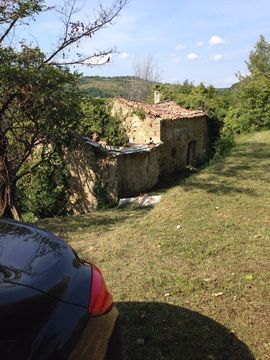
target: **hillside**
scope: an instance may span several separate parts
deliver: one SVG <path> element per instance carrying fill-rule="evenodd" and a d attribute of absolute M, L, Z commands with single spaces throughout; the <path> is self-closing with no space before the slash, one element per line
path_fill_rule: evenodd
<path fill-rule="evenodd" d="M 106 77 L 98 76 L 86 76 L 82 78 L 80 88 L 84 96 L 89 96 L 106 98 L 119 97 L 129 98 L 131 86 L 132 86 L 132 81 L 136 80 L 136 82 L 144 82 L 144 80 L 141 80 L 132 76 L 107 77 Z M 223 93 L 228 91 L 228 88 L 220 88 L 215 90 L 219 93 Z M 172 86 L 172 88 L 178 85 L 166 83 L 166 86 Z"/>
<path fill-rule="evenodd" d="M 80 89 L 85 96 L 89 96 L 106 98 L 119 97 L 129 97 L 132 80 L 133 82 L 135 78 L 131 76 L 115 77 L 106 77 L 94 76 L 92 77 L 83 77 L 81 81 Z M 140 81 L 145 82 L 142 80 L 136 79 L 136 81 Z"/>
<path fill-rule="evenodd" d="M 270 359 L 270 305 L 269 292 L 270 274 L 269 270 L 270 236 L 269 218 L 270 214 L 270 130 L 237 138 L 237 145 L 226 160 L 212 165 L 182 181 L 177 181 L 173 187 L 162 191 L 163 197 L 162 202 L 152 210 L 139 209 L 98 211 L 86 216 L 39 221 L 39 225 L 56 232 L 68 240 L 83 258 L 95 261 L 104 272 L 109 286 L 121 312 L 123 335 L 124 359 L 135 360 L 213 359 L 264 360 Z"/>

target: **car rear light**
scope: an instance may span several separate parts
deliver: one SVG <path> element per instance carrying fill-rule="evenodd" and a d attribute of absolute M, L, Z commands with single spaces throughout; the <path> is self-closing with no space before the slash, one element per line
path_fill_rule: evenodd
<path fill-rule="evenodd" d="M 111 295 L 104 280 L 101 272 L 98 268 L 93 265 L 91 265 L 92 269 L 92 280 L 91 285 L 92 283 L 89 309 L 89 313 L 93 316 L 97 316 L 101 315 L 105 313 L 111 309 L 113 300 Z"/>

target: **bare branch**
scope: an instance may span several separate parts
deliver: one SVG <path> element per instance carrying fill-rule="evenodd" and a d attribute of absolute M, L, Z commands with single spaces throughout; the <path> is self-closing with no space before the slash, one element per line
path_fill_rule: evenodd
<path fill-rule="evenodd" d="M 109 56 L 113 51 L 113 49 L 111 49 L 107 51 L 100 51 L 99 53 L 95 53 L 92 55 L 74 60 L 63 62 L 54 62 L 50 64 L 65 65 L 76 65 L 95 66 L 99 66 L 103 65 L 107 63 L 111 60 L 111 57 Z M 95 64 L 94 60 L 98 61 Z"/>
<path fill-rule="evenodd" d="M 62 9 L 57 9 L 57 12 L 61 15 L 60 20 L 63 23 L 64 27 L 64 31 L 63 40 L 61 41 L 66 41 L 68 37 L 69 25 L 74 14 L 78 12 L 78 9 L 75 9 L 75 5 L 77 1 L 78 0 L 65 0 L 64 3 L 64 5 L 60 8 Z"/>
<path fill-rule="evenodd" d="M 70 11 L 74 11 L 67 13 L 65 20 L 65 34 L 62 41 L 59 45 L 57 49 L 45 60 L 45 63 L 48 63 L 60 53 L 71 46 L 79 43 L 81 39 L 88 38 L 92 38 L 96 33 L 98 31 L 103 28 L 107 25 L 112 23 L 114 19 L 118 16 L 120 12 L 127 3 L 128 0 L 116 0 L 114 4 L 109 8 L 103 9 L 101 5 L 94 22 L 90 22 L 86 24 L 80 21 L 71 21 L 73 14 L 74 16 L 75 6 L 71 7 Z M 79 57 L 77 62 L 72 60 L 71 64 L 81 64 L 82 62 Z M 92 64 L 87 64 L 88 66 L 92 66 Z M 72 4 L 76 1 L 72 0 Z"/>
<path fill-rule="evenodd" d="M 158 64 L 154 59 L 152 55 L 148 55 L 145 59 L 139 59 L 135 61 L 133 65 L 134 71 L 134 79 L 132 80 L 129 97 L 134 100 L 138 100 L 143 101 L 147 100 L 151 94 L 151 91 L 153 84 L 160 81 L 162 72 Z"/>
<path fill-rule="evenodd" d="M 9 25 L 9 27 L 5 30 L 3 34 L 0 38 L 0 45 L 3 41 L 8 35 L 12 29 L 15 25 L 18 20 L 18 17 L 16 17 Z"/>

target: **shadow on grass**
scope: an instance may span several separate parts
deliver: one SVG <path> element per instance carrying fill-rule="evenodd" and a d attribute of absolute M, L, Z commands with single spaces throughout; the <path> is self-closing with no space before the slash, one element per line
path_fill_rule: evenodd
<path fill-rule="evenodd" d="M 221 195 L 228 194 L 243 194 L 251 196 L 257 196 L 257 192 L 252 189 L 234 186 L 224 183 L 209 183 L 201 181 L 193 181 L 189 183 L 184 185 L 184 187 L 183 187 L 185 191 L 189 191 L 195 189 L 199 189 L 207 191 L 208 193 L 223 194 Z"/>
<path fill-rule="evenodd" d="M 256 191 L 252 188 L 238 186 L 237 180 L 248 179 L 252 179 L 257 181 L 261 181 L 269 183 L 270 179 L 269 174 L 270 164 L 265 161 L 270 159 L 270 148 L 269 144 L 263 143 L 253 143 L 245 143 L 238 145 L 235 149 L 225 161 L 219 161 L 213 163 L 209 168 L 207 178 L 193 178 L 191 181 L 187 180 L 182 183 L 184 190 L 189 191 L 195 189 L 199 189 L 207 191 L 208 193 L 225 194 L 243 194 L 254 197 L 258 195 Z"/>
<path fill-rule="evenodd" d="M 254 142 L 256 143 L 248 142 L 238 144 L 236 154 L 239 157 L 248 157 L 248 158 L 257 160 L 258 159 L 269 159 L 270 148 L 269 144 L 262 142 Z"/>
<path fill-rule="evenodd" d="M 193 311 L 184 308 L 162 303 L 155 303 L 122 302 L 115 304 L 120 312 L 122 330 L 123 360 L 182 360 L 248 360 L 256 360 L 247 346 L 231 332 L 222 325 L 210 318 Z"/>
<path fill-rule="evenodd" d="M 76 232 L 89 229 L 89 231 L 96 227 L 100 232 L 100 230 L 104 231 L 109 230 L 119 223 L 122 223 L 129 220 L 133 221 L 145 215 L 152 208 L 143 208 L 121 209 L 114 209 L 99 211 L 80 216 L 71 216 L 60 218 L 52 218 L 39 220 L 35 225 L 52 232 L 61 233 Z"/>
<path fill-rule="evenodd" d="M 155 192 L 160 194 L 164 193 L 169 189 L 175 186 L 183 184 L 185 180 L 186 179 L 192 175 L 199 172 L 201 168 L 196 169 L 196 168 L 191 169 L 187 168 L 182 170 L 179 172 L 166 176 L 168 177 L 164 177 L 152 188 L 151 192 L 155 194 Z"/>

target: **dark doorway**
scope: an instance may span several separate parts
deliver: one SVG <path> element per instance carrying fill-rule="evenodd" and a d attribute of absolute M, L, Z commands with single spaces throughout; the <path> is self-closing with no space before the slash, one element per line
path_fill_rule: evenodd
<path fill-rule="evenodd" d="M 189 141 L 187 152 L 187 166 L 195 166 L 196 164 L 196 141 L 191 141 L 190 143 Z"/>

